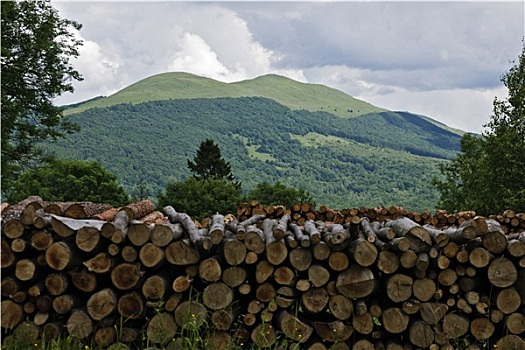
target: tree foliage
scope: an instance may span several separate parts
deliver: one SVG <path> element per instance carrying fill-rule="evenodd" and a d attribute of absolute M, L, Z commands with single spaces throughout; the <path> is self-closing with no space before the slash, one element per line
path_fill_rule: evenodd
<path fill-rule="evenodd" d="M 56 139 L 77 129 L 74 125 L 62 116 L 61 109 L 53 105 L 53 99 L 62 93 L 74 91 L 70 81 L 83 79 L 69 62 L 70 58 L 77 57 L 81 41 L 75 38 L 72 29 L 80 29 L 81 25 L 75 21 L 60 18 L 56 10 L 51 6 L 49 1 L 6 1 L 1 4 L 1 103 L 2 107 L 1 120 L 1 146 L 2 190 L 5 192 L 18 173 L 29 166 L 38 164 L 43 152 L 36 146 L 36 142 L 45 139 Z"/>
<path fill-rule="evenodd" d="M 440 168 L 443 179 L 434 178 L 433 183 L 441 194 L 439 206 L 450 211 L 473 210 L 484 215 L 499 213 L 507 209 L 525 211 L 525 177 L 523 173 L 525 162 L 525 45 L 517 62 L 508 72 L 503 75 L 501 80 L 508 89 L 508 97 L 504 100 L 495 99 L 493 105 L 493 115 L 485 126 L 487 130 L 479 138 L 466 133 L 461 142 L 461 151 L 457 158 Z"/>
<path fill-rule="evenodd" d="M 233 182 L 223 179 L 216 179 L 212 178 L 205 180 L 196 179 L 192 176 L 183 181 L 173 182 L 168 183 L 165 191 L 158 195 L 159 206 L 163 207 L 169 205 L 173 206 L 177 211 L 185 213 L 198 220 L 201 220 L 218 212 L 224 215 L 231 213 L 235 213 L 238 205 L 243 200 L 241 191 Z"/>
<path fill-rule="evenodd" d="M 188 160 L 187 163 L 189 169 L 197 180 L 221 179 L 225 179 L 235 184 L 240 188 L 240 184 L 236 182 L 231 170 L 231 166 L 229 162 L 225 161 L 221 153 L 219 146 L 211 139 L 207 139 L 201 143 L 193 160 L 193 161 Z"/>
<path fill-rule="evenodd" d="M 288 208 L 291 208 L 293 204 L 300 203 L 298 204 L 308 203 L 315 207 L 315 203 L 311 194 L 302 188 L 298 189 L 293 187 L 287 186 L 279 181 L 272 184 L 265 182 L 259 183 L 256 188 L 249 192 L 247 196 L 247 200 L 256 200 L 261 203 L 267 205 L 283 205 Z"/>
<path fill-rule="evenodd" d="M 108 171 L 95 161 L 81 161 L 75 160 L 55 159 L 44 165 L 25 171 L 18 177 L 8 198 L 9 202 L 17 202 L 32 195 L 38 195 L 48 201 L 89 201 L 99 203 L 107 203 L 116 206 L 120 206 L 128 203 L 129 199 L 122 186 L 118 185 L 116 181 L 117 177 Z"/>

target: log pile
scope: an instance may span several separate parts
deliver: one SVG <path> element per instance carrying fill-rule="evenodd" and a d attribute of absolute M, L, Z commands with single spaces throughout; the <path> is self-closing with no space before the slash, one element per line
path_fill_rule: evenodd
<path fill-rule="evenodd" d="M 38 198 L 32 198 L 2 211 L 1 264 L 1 324 L 4 344 L 23 335 L 33 341 L 69 335 L 80 340 L 91 338 L 102 348 L 116 344 L 136 348 L 145 341 L 176 349 L 188 324 L 198 329 L 207 343 L 219 349 L 228 349 L 233 345 L 266 348 L 285 344 L 290 349 L 448 349 L 497 347 L 501 349 L 525 349 L 525 215 L 511 211 L 485 218 L 470 212 L 451 214 L 443 212 L 415 214 L 398 207 L 358 208 L 336 211 L 323 206 L 318 211 L 305 204 L 288 209 L 281 206 L 264 206 L 254 202 L 240 205 L 236 216 L 216 214 L 200 223 L 168 206 L 157 212 L 151 201 L 143 201 L 119 208 L 90 203 L 47 203 Z"/>

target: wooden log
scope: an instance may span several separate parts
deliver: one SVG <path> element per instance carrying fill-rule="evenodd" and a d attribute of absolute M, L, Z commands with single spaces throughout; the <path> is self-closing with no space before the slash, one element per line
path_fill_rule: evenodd
<path fill-rule="evenodd" d="M 90 317 L 95 321 L 99 321 L 110 315 L 116 311 L 118 302 L 116 293 L 112 289 L 108 288 L 105 288 L 91 295 L 86 304 L 87 311 Z"/>
<path fill-rule="evenodd" d="M 322 241 L 317 244 L 313 246 L 313 251 L 312 253 L 316 260 L 322 261 L 328 259 L 330 255 L 331 252 L 330 247 L 324 242 Z"/>
<path fill-rule="evenodd" d="M 70 271 L 69 274 L 71 277 L 71 281 L 76 288 L 81 291 L 89 293 L 94 291 L 97 287 L 97 278 L 94 272 L 89 272 L 87 268 L 83 268 L 78 271 Z"/>
<path fill-rule="evenodd" d="M 383 273 L 388 275 L 393 273 L 398 270 L 400 264 L 400 260 L 397 254 L 393 252 L 387 251 L 381 251 L 378 256 L 376 264 L 377 268 Z"/>
<path fill-rule="evenodd" d="M 165 296 L 168 289 L 168 283 L 167 279 L 163 276 L 159 275 L 152 275 L 147 278 L 144 282 L 141 289 L 142 291 L 142 295 L 148 300 L 163 300 Z"/>
<path fill-rule="evenodd" d="M 272 234 L 275 240 L 279 240 L 283 238 L 287 235 L 288 229 L 288 224 L 289 224 L 291 220 L 290 215 L 287 214 L 282 216 L 280 220 L 272 227 Z"/>
<path fill-rule="evenodd" d="M 257 254 L 262 254 L 265 250 L 266 245 L 265 244 L 265 236 L 262 230 L 257 227 L 252 225 L 246 227 L 246 234 L 244 240 L 247 250 L 255 252 Z"/>
<path fill-rule="evenodd" d="M 448 310 L 448 305 L 441 303 L 427 302 L 423 302 L 425 303 L 421 303 L 420 314 L 423 321 L 430 325 L 437 325 L 442 319 L 446 314 Z"/>
<path fill-rule="evenodd" d="M 174 265 L 190 265 L 199 263 L 201 257 L 200 253 L 195 246 L 190 246 L 190 244 L 184 240 L 180 240 L 171 243 L 167 246 L 165 250 L 165 254 L 166 260 L 170 263 Z"/>
<path fill-rule="evenodd" d="M 105 253 L 103 252 L 98 254 L 92 258 L 88 260 L 83 262 L 83 265 L 90 271 L 99 274 L 108 272 L 113 266 L 113 260 Z"/>
<path fill-rule="evenodd" d="M 184 232 L 181 225 L 177 224 L 166 223 L 164 224 L 155 224 L 151 230 L 151 235 L 150 239 L 152 243 L 160 247 L 164 247 L 171 243 L 172 241 L 182 239 Z"/>
<path fill-rule="evenodd" d="M 362 312 L 364 313 L 354 315 L 352 321 L 352 325 L 357 333 L 365 335 L 371 334 L 373 330 L 374 326 L 374 324 L 373 319 L 371 315 L 368 311 Z"/>
<path fill-rule="evenodd" d="M 304 232 L 303 231 L 299 225 L 295 224 L 289 224 L 289 228 L 299 245 L 304 248 L 309 248 L 311 245 L 310 236 L 308 235 Z"/>
<path fill-rule="evenodd" d="M 151 200 L 144 200 L 129 204 L 120 209 L 126 212 L 130 221 L 141 218 L 155 211 L 155 206 Z"/>
<path fill-rule="evenodd" d="M 516 282 L 518 278 L 518 272 L 515 266 L 512 261 L 502 256 L 492 260 L 488 268 L 488 278 L 491 284 L 497 287 L 504 288 L 512 286 Z"/>
<path fill-rule="evenodd" d="M 208 308 L 212 310 L 216 310 L 223 309 L 229 306 L 233 301 L 234 294 L 230 287 L 225 284 L 221 282 L 210 283 L 204 290 L 203 297 L 203 304 Z"/>
<path fill-rule="evenodd" d="M 13 239 L 21 237 L 24 233 L 26 227 L 25 226 L 18 218 L 13 218 L 6 222 L 3 226 L 2 230 L 4 235 L 9 238 Z"/>
<path fill-rule="evenodd" d="M 246 257 L 247 251 L 245 244 L 241 241 L 236 238 L 229 238 L 224 240 L 223 244 L 222 251 L 224 258 L 229 265 L 234 266 L 240 265 L 244 262 Z"/>
<path fill-rule="evenodd" d="M 11 300 L 3 300 L 0 305 L 1 313 L 1 320 L 0 324 L 2 328 L 7 329 L 13 329 L 22 322 L 25 316 L 22 305 L 19 304 Z"/>
<path fill-rule="evenodd" d="M 171 314 L 161 312 L 156 314 L 152 317 L 148 323 L 146 330 L 146 335 L 148 340 L 154 343 L 161 344 L 165 344 L 172 340 L 175 336 L 178 329 L 178 326 Z"/>
<path fill-rule="evenodd" d="M 273 230 L 276 225 L 276 221 L 265 219 L 262 224 L 261 227 L 265 236 L 265 241 L 266 247 L 265 249 L 266 257 L 271 264 L 275 265 L 279 265 L 287 258 L 288 254 L 288 250 L 286 244 L 282 238 L 278 240 L 274 237 Z"/>
<path fill-rule="evenodd" d="M 343 321 L 347 320 L 352 316 L 353 312 L 353 305 L 352 300 L 341 294 L 330 296 L 328 305 L 331 313 L 338 319 Z"/>
<path fill-rule="evenodd" d="M 434 280 L 428 277 L 425 277 L 421 279 L 415 279 L 413 283 L 413 295 L 419 300 L 424 302 L 428 301 L 433 298 L 437 289 L 436 282 L 435 284 Z"/>
<path fill-rule="evenodd" d="M 117 310 L 120 315 L 126 319 L 139 319 L 143 317 L 145 312 L 145 306 L 143 296 L 136 291 L 132 291 L 123 295 L 118 299 L 117 306 Z"/>
<path fill-rule="evenodd" d="M 389 333 L 398 334 L 403 332 L 407 329 L 410 319 L 408 315 L 401 309 L 396 307 L 390 307 L 383 311 L 383 314 L 381 318 L 381 322 L 383 326 Z"/>
<path fill-rule="evenodd" d="M 66 325 L 69 335 L 78 339 L 84 339 L 93 333 L 94 328 L 92 320 L 89 316 L 83 309 L 77 309 L 72 312 L 67 321 Z"/>
<path fill-rule="evenodd" d="M 349 231 L 345 229 L 342 225 L 338 224 L 329 224 L 326 230 L 323 234 L 322 238 L 328 245 L 332 251 L 340 251 L 346 248 L 348 244 L 350 239 L 350 235 Z"/>
<path fill-rule="evenodd" d="M 7 269 L 11 267 L 15 264 L 16 259 L 15 255 L 12 250 L 10 244 L 2 237 L 1 241 L 0 256 L 0 262 L 2 270 Z"/>
<path fill-rule="evenodd" d="M 239 315 L 240 311 L 239 309 L 229 310 L 223 309 L 218 310 L 214 310 L 210 317 L 212 324 L 217 330 L 224 331 L 228 331 L 232 330 L 234 323 Z"/>
<path fill-rule="evenodd" d="M 416 320 L 410 325 L 409 330 L 409 338 L 411 343 L 420 348 L 428 348 L 434 341 L 434 332 L 430 325 L 421 320 Z"/>
<path fill-rule="evenodd" d="M 207 320 L 207 310 L 205 306 L 201 303 L 195 301 L 191 301 L 187 300 L 179 304 L 175 310 L 174 314 L 174 318 L 176 323 L 179 327 L 183 327 L 190 322 L 194 323 L 195 326 L 198 327 L 202 326 Z"/>
<path fill-rule="evenodd" d="M 157 246 L 150 242 L 149 242 L 141 247 L 139 254 L 139 258 L 143 266 L 147 268 L 154 269 L 161 267 L 164 261 L 165 257 L 165 253 L 162 248 Z"/>
<path fill-rule="evenodd" d="M 278 330 L 282 332 L 287 338 L 299 343 L 303 343 L 307 341 L 313 333 L 313 328 L 308 325 L 285 310 L 279 310 L 275 318 L 275 320 Z"/>
<path fill-rule="evenodd" d="M 499 349 L 525 349 L 525 340 L 521 337 L 517 335 L 512 334 L 510 335 L 506 335 L 501 338 L 495 343 L 495 347 Z"/>
<path fill-rule="evenodd" d="M 339 272 L 345 270 L 350 264 L 350 260 L 347 253 L 342 251 L 336 251 L 331 253 L 328 259 L 328 264 L 331 270 Z"/>
<path fill-rule="evenodd" d="M 339 320 L 331 322 L 313 322 L 313 327 L 315 331 L 323 340 L 334 343 L 339 342 L 345 342 L 352 336 L 354 332 L 354 328 L 351 326 L 346 324 Z"/>
<path fill-rule="evenodd" d="M 204 340 L 206 345 L 206 348 L 209 349 L 226 350 L 231 349 L 233 345 L 233 341 L 232 337 L 229 332 L 217 330 L 212 331 L 207 333 Z"/>
<path fill-rule="evenodd" d="M 361 237 L 349 243 L 348 250 L 349 255 L 358 265 L 366 267 L 371 266 L 376 260 L 378 256 L 378 252 L 375 246 L 367 240 Z"/>
<path fill-rule="evenodd" d="M 330 278 L 330 271 L 323 266 L 319 264 L 312 264 L 308 269 L 308 278 L 313 287 L 321 287 L 327 284 Z"/>
<path fill-rule="evenodd" d="M 269 302 L 275 298 L 276 296 L 276 290 L 273 284 L 269 283 L 265 283 L 258 285 L 256 289 L 255 294 L 256 299 L 264 303 Z"/>
<path fill-rule="evenodd" d="M 328 306 L 329 296 L 325 288 L 311 288 L 303 293 L 301 297 L 301 301 L 304 308 L 305 312 L 311 313 L 313 314 L 321 312 Z"/>
<path fill-rule="evenodd" d="M 133 245 L 137 247 L 141 247 L 150 241 L 151 233 L 153 226 L 141 222 L 137 220 L 132 220 L 134 221 L 129 222 L 127 229 L 127 238 Z"/>
<path fill-rule="evenodd" d="M 18 280 L 23 281 L 32 281 L 36 279 L 38 274 L 38 267 L 35 259 L 20 259 L 15 265 L 15 275 Z"/>
<path fill-rule="evenodd" d="M 128 290 L 133 288 L 138 285 L 139 280 L 143 277 L 143 271 L 141 271 L 141 264 L 122 263 L 117 265 L 112 269 L 111 274 L 111 281 L 113 285 L 117 288 L 121 290 Z"/>
<path fill-rule="evenodd" d="M 349 298 L 353 299 L 366 297 L 372 293 L 375 288 L 375 278 L 373 273 L 370 269 L 357 265 L 353 265 L 338 275 L 336 283 L 336 287 L 339 292 Z"/>
<path fill-rule="evenodd" d="M 403 274 L 395 274 L 388 279 L 386 285 L 386 293 L 389 299 L 397 303 L 402 302 L 408 300 L 412 296 L 413 284 L 413 280 L 410 276 Z"/>
<path fill-rule="evenodd" d="M 470 322 L 468 318 L 464 315 L 456 313 L 447 313 L 443 318 L 443 324 L 442 322 L 443 331 L 448 337 L 453 339 L 456 338 L 460 338 L 466 334 L 469 330 Z"/>
<path fill-rule="evenodd" d="M 117 335 L 116 331 L 114 327 L 105 327 L 101 328 L 98 328 L 95 332 L 93 340 L 99 346 L 106 348 L 113 344 L 116 340 L 117 339 Z"/>
<path fill-rule="evenodd" d="M 8 276 L 7 277 L 3 277 L 1 280 L 1 285 L 0 290 L 2 297 L 10 297 L 14 295 L 16 293 L 21 290 L 21 286 L 20 281 L 18 281 L 13 275 L 12 277 Z"/>
<path fill-rule="evenodd" d="M 248 276 L 248 273 L 244 267 L 240 266 L 232 266 L 225 269 L 222 274 L 222 280 L 225 284 L 231 288 L 239 287 L 243 282 L 247 280 Z"/>
<path fill-rule="evenodd" d="M 505 320 L 505 326 L 511 334 L 514 334 L 519 335 L 523 333 L 525 333 L 525 314 L 522 312 L 516 312 L 507 316 Z"/>
<path fill-rule="evenodd" d="M 74 267 L 80 265 L 81 261 L 81 255 L 75 245 L 65 241 L 60 241 L 52 244 L 46 251 L 45 255 L 46 261 L 48 266 L 55 270 L 60 271 Z"/>
<path fill-rule="evenodd" d="M 166 213 L 171 223 L 180 223 L 188 235 L 190 242 L 194 245 L 202 248 L 208 251 L 211 247 L 211 241 L 209 237 L 200 233 L 190 216 L 184 213 L 180 213 L 176 212 L 174 208 L 170 206 L 167 206 L 163 208 L 164 213 Z"/>
<path fill-rule="evenodd" d="M 396 233 L 397 237 L 404 237 L 409 239 L 410 243 L 410 248 L 416 252 L 427 251 L 430 247 L 432 245 L 432 241 L 429 233 L 425 228 L 406 217 L 402 217 L 394 220 L 390 220 L 385 222 L 385 227 L 391 227 Z"/>
<path fill-rule="evenodd" d="M 69 281 L 66 274 L 60 273 L 49 274 L 45 279 L 45 285 L 48 293 L 54 296 L 57 296 L 64 293 L 67 289 L 69 285 Z"/>
<path fill-rule="evenodd" d="M 74 309 L 82 306 L 83 303 L 81 301 L 77 296 L 70 294 L 64 294 L 54 298 L 52 305 L 53 309 L 57 314 L 62 315 L 68 314 Z"/>
<path fill-rule="evenodd" d="M 295 270 L 300 271 L 305 271 L 309 268 L 312 263 L 312 253 L 310 249 L 306 249 L 301 247 L 296 248 L 291 250 L 288 254 L 288 259 L 291 265 Z M 321 246 L 321 243 L 317 244 Z M 315 252 L 315 246 L 314 249 Z"/>
<path fill-rule="evenodd" d="M 222 274 L 222 269 L 220 264 L 216 257 L 211 257 L 201 261 L 199 264 L 199 275 L 202 280 L 209 282 L 214 282 L 220 279 Z"/>
<path fill-rule="evenodd" d="M 497 308 L 505 314 L 509 314 L 513 313 L 518 310 L 522 302 L 520 295 L 514 287 L 509 287 L 498 291 L 496 297 L 496 304 Z"/>
<path fill-rule="evenodd" d="M 97 203 L 87 202 L 79 202 L 75 203 L 71 203 L 63 212 L 63 216 L 74 219 L 86 219 L 92 217 L 92 216 L 103 212 L 111 208 L 112 206 L 108 204 Z"/>
<path fill-rule="evenodd" d="M 221 242 L 224 236 L 225 232 L 225 220 L 224 216 L 218 213 L 217 213 L 212 216 L 211 223 L 211 225 L 209 233 L 209 236 L 212 244 L 217 245 Z"/>
<path fill-rule="evenodd" d="M 470 324 L 470 332 L 473 337 L 477 340 L 485 340 L 490 338 L 494 333 L 495 328 L 493 323 L 489 319 L 485 317 L 480 317 L 472 320 Z"/>
<path fill-rule="evenodd" d="M 276 331 L 271 324 L 264 323 L 260 323 L 255 327 L 251 333 L 250 337 L 255 346 L 259 348 L 267 348 L 272 346 L 276 343 L 277 337 Z"/>
<path fill-rule="evenodd" d="M 120 254 L 121 256 L 124 261 L 130 263 L 134 262 L 138 259 L 139 255 L 139 253 L 136 248 L 130 245 L 126 245 L 121 249 Z"/>
<path fill-rule="evenodd" d="M 38 251 L 44 251 L 48 248 L 54 243 L 54 239 L 52 235 L 49 233 L 45 231 L 38 231 L 33 234 L 30 239 L 30 243 L 31 247 L 32 247 Z"/>
<path fill-rule="evenodd" d="M 279 266 L 274 270 L 273 275 L 273 280 L 279 285 L 292 286 L 295 284 L 296 280 L 296 274 L 292 269 L 287 266 Z"/>
<path fill-rule="evenodd" d="M 318 229 L 314 221 L 312 220 L 307 220 L 304 225 L 304 227 L 305 233 L 309 235 L 311 243 L 314 245 L 318 244 L 321 240 L 321 233 Z"/>

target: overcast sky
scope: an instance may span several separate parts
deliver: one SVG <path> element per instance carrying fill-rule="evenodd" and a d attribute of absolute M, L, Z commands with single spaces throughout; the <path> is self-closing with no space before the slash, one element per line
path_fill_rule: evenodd
<path fill-rule="evenodd" d="M 428 2 L 418 1 L 390 2 L 278 2 L 185 2 L 175 1 L 153 2 L 71 2 L 53 1 L 61 16 L 81 23 L 83 27 L 77 35 L 84 41 L 80 58 L 72 64 L 85 77 L 83 82 L 75 83 L 76 93 L 62 96 L 56 101 L 60 104 L 77 102 L 101 95 L 109 95 L 139 80 L 155 74 L 174 71 L 188 72 L 227 82 L 249 79 L 269 73 L 281 74 L 303 82 L 324 84 L 380 107 L 426 115 L 450 126 L 467 131 L 480 132 L 491 114 L 493 97 L 504 98 L 507 92 L 500 79 L 512 66 L 522 49 L 524 32 L 524 2 Z"/>

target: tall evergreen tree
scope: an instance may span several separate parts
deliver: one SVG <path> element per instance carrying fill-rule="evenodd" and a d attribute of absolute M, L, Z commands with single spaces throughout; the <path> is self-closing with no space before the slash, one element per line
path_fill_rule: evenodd
<path fill-rule="evenodd" d="M 467 134 L 463 137 L 461 152 L 455 160 L 441 167 L 441 172 L 444 179 L 433 178 L 433 183 L 439 191 L 441 196 L 438 207 L 452 211 L 469 210 L 474 210 L 480 214 L 486 215 L 499 213 L 507 209 L 512 209 L 518 211 L 525 211 L 525 178 L 523 171 L 525 164 L 525 44 L 518 59 L 514 66 L 500 79 L 508 89 L 508 97 L 504 100 L 495 99 L 493 105 L 493 115 L 485 126 L 487 130 L 478 138 Z"/>
<path fill-rule="evenodd" d="M 82 44 L 73 33 L 73 29 L 80 29 L 81 25 L 74 21 L 60 18 L 57 11 L 50 5 L 50 1 L 22 1 L 2 1 L 1 10 L 1 104 L 2 108 L 1 119 L 1 144 L 2 192 L 7 193 L 10 185 L 21 171 L 33 165 L 38 165 L 43 158 L 43 151 L 37 147 L 38 141 L 46 139 L 57 139 L 77 128 L 63 117 L 61 109 L 53 105 L 53 100 L 64 92 L 73 92 L 72 81 L 83 79 L 70 63 L 70 59 L 79 56 L 78 47 Z"/>
<path fill-rule="evenodd" d="M 225 161 L 221 153 L 219 146 L 211 139 L 207 139 L 201 143 L 193 160 L 193 161 L 188 160 L 187 164 L 194 177 L 199 180 L 203 180 L 216 179 L 216 180 L 223 179 L 233 182 L 238 187 L 240 187 L 240 183 L 236 182 L 231 170 L 231 166 L 229 162 Z"/>

